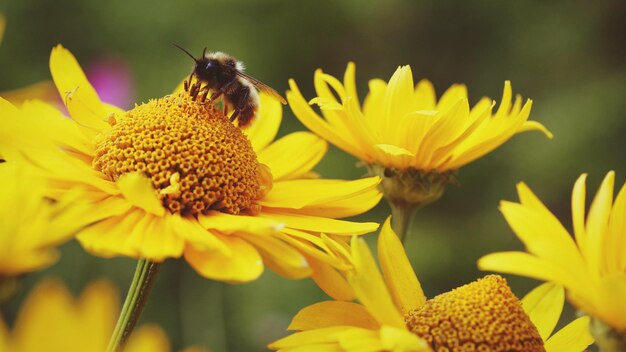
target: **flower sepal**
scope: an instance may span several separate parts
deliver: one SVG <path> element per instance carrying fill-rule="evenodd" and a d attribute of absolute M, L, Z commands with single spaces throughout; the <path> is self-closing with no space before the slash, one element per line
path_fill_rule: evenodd
<path fill-rule="evenodd" d="M 404 170 L 394 168 L 386 167 L 380 164 L 369 164 L 368 167 L 371 173 L 380 177 L 382 180 L 379 187 L 386 199 L 394 205 L 416 209 L 438 200 L 443 194 L 447 185 L 451 184 L 455 185 L 459 185 L 455 176 L 457 171 L 449 171 L 443 172 L 431 171 L 425 172 L 411 167 Z"/>
<path fill-rule="evenodd" d="M 590 322 L 589 329 L 595 340 L 595 342 L 602 352 L 613 352 L 626 351 L 626 331 L 619 331 L 606 324 L 602 320 L 595 318 L 591 318 Z"/>

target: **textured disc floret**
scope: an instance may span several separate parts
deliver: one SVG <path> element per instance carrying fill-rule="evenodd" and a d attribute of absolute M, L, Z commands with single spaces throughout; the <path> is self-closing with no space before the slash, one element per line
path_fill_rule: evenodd
<path fill-rule="evenodd" d="M 98 140 L 93 167 L 115 182 L 121 175 L 132 172 L 141 172 L 150 178 L 155 189 L 164 206 L 172 212 L 190 215 L 205 213 L 210 210 L 217 210 L 233 214 L 254 213 L 259 209 L 254 201 L 261 197 L 261 190 L 260 173 L 264 172 L 249 141 L 239 128 L 233 125 L 226 116 L 209 103 L 194 102 L 185 94 L 181 93 L 156 100 L 137 106 L 122 117 L 111 118 L 112 128 Z"/>
<path fill-rule="evenodd" d="M 528 352 L 545 351 L 542 339 L 533 323 L 523 309 L 521 302 L 516 298 L 502 277 L 495 275 L 491 275 L 458 288 L 427 301 L 423 306 L 408 313 L 405 319 L 407 326 L 412 332 L 428 341 L 434 351 L 440 352 L 447 351 L 523 351 Z"/>

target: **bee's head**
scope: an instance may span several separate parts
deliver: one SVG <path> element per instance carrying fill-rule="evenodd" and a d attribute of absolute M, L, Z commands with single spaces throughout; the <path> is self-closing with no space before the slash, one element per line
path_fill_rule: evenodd
<path fill-rule="evenodd" d="M 208 80 L 215 75 L 219 71 L 220 65 L 219 61 L 211 58 L 205 57 L 196 60 L 196 63 L 194 71 L 197 76 L 201 79 Z"/>

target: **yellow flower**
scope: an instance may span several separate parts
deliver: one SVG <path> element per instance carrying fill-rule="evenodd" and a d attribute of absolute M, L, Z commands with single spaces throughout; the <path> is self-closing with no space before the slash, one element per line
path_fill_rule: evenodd
<path fill-rule="evenodd" d="M 585 183 L 587 174 L 581 175 L 575 183 L 572 194 L 572 214 L 574 239 L 559 221 L 524 183 L 518 184 L 517 189 L 520 199 L 519 203 L 502 201 L 499 208 L 518 237 L 525 245 L 528 252 L 512 252 L 492 253 L 480 259 L 478 263 L 479 269 L 510 273 L 558 283 L 564 286 L 568 292 L 568 299 L 577 307 L 587 314 L 600 320 L 619 331 L 626 331 L 626 185 L 623 186 L 614 202 L 613 197 L 615 174 L 611 171 L 605 177 L 586 215 L 585 206 L 586 188 Z"/>
<path fill-rule="evenodd" d="M 550 139 L 553 135 L 539 123 L 528 120 L 532 103 L 530 99 L 523 104 L 520 95 L 513 100 L 510 82 L 505 83 L 503 96 L 498 109 L 493 111 L 495 103 L 491 99 L 483 98 L 470 108 L 466 86 L 457 84 L 453 85 L 437 100 L 433 86 L 428 80 L 422 80 L 415 87 L 410 66 L 400 66 L 388 82 L 378 79 L 369 81 L 369 92 L 361 106 L 356 89 L 354 63 L 349 63 L 345 72 L 343 83 L 318 69 L 315 73 L 314 82 L 317 96 L 307 103 L 295 82 L 291 80 L 287 98 L 294 113 L 304 125 L 328 141 L 365 162 L 372 172 L 383 178 L 381 186 L 385 195 L 393 205 L 407 203 L 414 208 L 436 200 L 442 195 L 446 184 L 454 182 L 453 173 L 461 167 L 492 151 L 518 133 L 530 130 L 542 130 Z M 323 116 L 319 116 L 309 105 L 318 104 Z"/>
<path fill-rule="evenodd" d="M 52 192 L 59 194 L 76 187 L 84 188 L 93 202 L 90 217 L 95 223 L 81 231 L 77 238 L 88 251 L 106 257 L 121 255 L 158 261 L 183 256 L 198 273 L 210 279 L 240 282 L 254 280 L 260 275 L 265 265 L 282 275 L 293 278 L 312 275 L 311 262 L 321 267 L 344 265 L 318 236 L 322 231 L 338 241 L 347 241 L 348 236 L 375 231 L 377 224 L 349 222 L 337 219 L 361 213 L 373 207 L 381 197 L 377 189 L 378 177 L 354 181 L 313 179 L 312 169 L 324 155 L 327 147 L 324 141 L 307 132 L 293 133 L 273 142 L 282 116 L 281 104 L 261 95 L 260 119 L 245 134 L 209 103 L 195 102 L 184 91 L 140 105 L 127 112 L 101 102 L 71 53 L 59 45 L 51 52 L 50 65 L 53 78 L 73 119 L 46 118 L 33 114 L 20 121 L 9 119 L 2 123 L 12 129 L 25 131 L 18 141 L 38 147 L 37 152 L 21 149 L 32 163 L 44 171 L 54 185 Z M 45 134 L 58 148 L 40 148 L 36 140 Z"/>
<path fill-rule="evenodd" d="M 21 163 L 14 161 L 0 163 L 0 183 L 2 187 L 0 194 L 0 216 L 2 225 L 0 227 L 0 281 L 5 278 L 41 269 L 50 265 L 57 260 L 58 254 L 55 247 L 71 238 L 86 223 L 83 221 L 88 205 L 77 201 L 81 192 L 68 192 L 55 203 L 45 198 L 46 184 L 43 178 L 35 174 Z"/>
<path fill-rule="evenodd" d="M 0 320 L 0 352 L 31 352 L 47 351 L 54 352 L 105 351 L 119 310 L 117 293 L 112 284 L 106 281 L 97 281 L 90 284 L 76 300 L 59 281 L 48 280 L 39 284 L 24 301 L 11 330 Z M 124 352 L 170 352 L 169 342 L 161 329 L 155 326 L 142 326 L 130 337 Z"/>
<path fill-rule="evenodd" d="M 588 318 L 581 317 L 550 337 L 560 315 L 564 299 L 563 288 L 553 284 L 545 284 L 532 291 L 520 302 L 513 294 L 503 278 L 492 275 L 427 300 L 399 240 L 391 228 L 388 220 L 383 227 L 378 242 L 379 259 L 382 269 L 382 276 L 367 246 L 362 239 L 353 238 L 351 255 L 355 270 L 347 273 L 347 283 L 338 282 L 337 287 L 344 291 L 350 288 L 361 303 L 345 301 L 326 301 L 304 308 L 294 318 L 289 328 L 298 332 L 271 344 L 270 348 L 282 351 L 361 351 L 365 347 L 371 351 L 447 351 L 460 347 L 465 351 L 582 351 L 593 341 L 587 332 Z"/>
<path fill-rule="evenodd" d="M 543 131 L 548 137 L 552 136 L 541 124 L 528 120 L 532 103 L 529 99 L 524 105 L 520 95 L 512 101 L 511 84 L 506 81 L 502 100 L 496 113 L 492 111 L 495 104 L 491 99 L 483 98 L 470 109 L 466 86 L 457 84 L 451 86 L 437 101 L 433 85 L 428 80 L 421 80 L 415 87 L 410 66 L 400 66 L 388 82 L 378 79 L 369 81 L 369 93 L 361 108 L 356 90 L 355 75 L 355 64 L 349 63 L 345 72 L 343 84 L 335 78 L 317 69 L 314 77 L 317 96 L 312 102 L 320 106 L 324 119 L 316 114 L 305 101 L 294 80 L 290 81 L 291 90 L 287 94 L 290 105 L 299 119 L 309 128 L 338 147 L 368 163 L 375 163 L 398 169 L 412 168 L 427 172 L 431 171 L 444 172 L 457 169 L 495 149 L 517 133 L 529 130 Z M 339 96 L 339 100 L 334 96 L 333 91 Z"/>

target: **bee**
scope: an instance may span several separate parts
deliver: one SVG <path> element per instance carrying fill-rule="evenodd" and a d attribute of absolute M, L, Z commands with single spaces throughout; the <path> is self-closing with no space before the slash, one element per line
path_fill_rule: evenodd
<path fill-rule="evenodd" d="M 172 44 L 189 56 L 196 62 L 189 79 L 184 82 L 184 89 L 196 100 L 200 95 L 200 101 L 205 101 L 209 92 L 213 92 L 209 99 L 211 102 L 222 96 L 223 105 L 225 114 L 230 110 L 234 111 L 230 117 L 231 123 L 238 119 L 238 126 L 245 129 L 257 116 L 259 105 L 259 96 L 257 90 L 264 92 L 286 105 L 285 99 L 275 90 L 244 72 L 244 64 L 233 57 L 223 52 L 213 52 L 207 53 L 205 48 L 200 58 L 196 58 L 186 50 L 177 44 Z M 192 77 L 196 78 L 197 82 L 192 85 Z"/>

